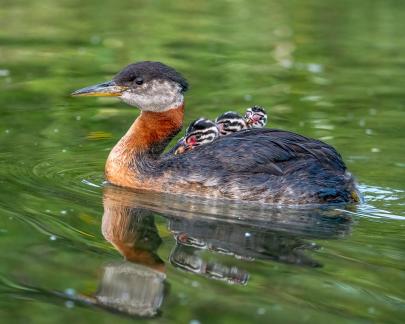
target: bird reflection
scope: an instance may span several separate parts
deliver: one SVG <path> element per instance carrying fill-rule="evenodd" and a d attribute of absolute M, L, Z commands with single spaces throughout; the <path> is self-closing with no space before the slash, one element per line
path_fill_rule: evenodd
<path fill-rule="evenodd" d="M 117 264 L 111 264 L 105 267 L 101 283 L 95 297 L 99 305 L 131 315 L 135 315 L 143 317 L 151 317 L 156 315 L 163 301 L 165 286 L 165 274 L 147 267 L 138 264 L 130 263 L 119 263 Z"/>
<path fill-rule="evenodd" d="M 238 266 L 225 264 L 214 258 L 221 254 L 226 254 L 244 262 L 256 260 L 267 260 L 309 267 L 319 267 L 323 265 L 310 257 L 306 251 L 316 249 L 317 245 L 307 240 L 319 238 L 330 239 L 345 236 L 350 230 L 351 220 L 345 211 L 334 208 L 291 208 L 234 204 L 224 201 L 208 201 L 189 197 L 185 198 L 166 194 L 135 191 L 109 186 L 104 187 L 104 213 L 102 223 L 102 233 L 124 258 L 125 262 L 107 265 L 95 297 L 100 305 L 131 315 L 149 317 L 157 315 L 167 292 L 166 273 L 166 265 L 156 252 L 162 242 L 155 224 L 155 213 L 167 219 L 167 226 L 176 242 L 169 256 L 170 264 L 181 270 L 212 279 L 221 280 L 232 284 L 247 285 L 249 280 L 249 273 L 243 269 L 243 263 L 237 262 Z M 203 251 L 207 251 L 210 256 L 208 261 Z"/>
<path fill-rule="evenodd" d="M 165 291 L 165 265 L 156 252 L 162 241 L 159 236 L 150 211 L 142 208 L 130 207 L 115 201 L 113 196 L 109 196 L 107 189 L 104 198 L 104 211 L 102 223 L 102 234 L 125 258 L 126 262 L 110 264 L 105 267 L 102 279 L 95 297 L 100 305 L 132 315 L 137 315 L 143 317 L 151 317 L 157 315 L 162 303 Z"/>

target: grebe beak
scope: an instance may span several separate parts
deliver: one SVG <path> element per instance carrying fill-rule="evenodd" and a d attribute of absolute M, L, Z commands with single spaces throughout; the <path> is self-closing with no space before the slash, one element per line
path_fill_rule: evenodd
<path fill-rule="evenodd" d="M 75 96 L 121 96 L 124 91 L 128 89 L 128 87 L 122 86 L 116 84 L 115 81 L 109 81 L 107 82 L 106 82 L 90 86 L 75 91 L 70 95 Z"/>

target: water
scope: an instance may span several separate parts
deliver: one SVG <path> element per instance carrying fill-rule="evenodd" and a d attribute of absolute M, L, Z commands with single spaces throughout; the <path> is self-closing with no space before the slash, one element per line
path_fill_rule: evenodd
<path fill-rule="evenodd" d="M 405 102 L 405 41 L 402 34 L 405 27 L 405 4 L 399 1 L 241 1 L 172 2 L 154 1 L 23 1 L 3 1 L 0 11 L 0 214 L 0 319 L 6 323 L 128 322 L 141 318 L 153 322 L 193 323 L 296 322 L 401 322 L 405 315 L 405 236 L 405 171 L 404 136 Z M 268 107 L 271 127 L 287 129 L 326 141 L 336 147 L 359 182 L 366 202 L 359 206 L 317 209 L 268 208 L 197 201 L 140 192 L 132 193 L 102 185 L 104 162 L 109 151 L 137 115 L 137 111 L 113 99 L 70 98 L 68 93 L 78 88 L 106 80 L 128 63 L 145 59 L 162 61 L 177 68 L 187 77 L 192 87 L 187 95 L 186 122 L 202 115 L 210 119 L 229 109 L 243 111 L 248 105 L 259 104 Z"/>

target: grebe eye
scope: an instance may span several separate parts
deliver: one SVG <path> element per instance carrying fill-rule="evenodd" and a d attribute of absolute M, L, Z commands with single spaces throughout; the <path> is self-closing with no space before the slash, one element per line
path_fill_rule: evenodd
<path fill-rule="evenodd" d="M 139 85 L 143 84 L 143 78 L 142 77 L 138 77 L 135 79 L 135 83 Z"/>

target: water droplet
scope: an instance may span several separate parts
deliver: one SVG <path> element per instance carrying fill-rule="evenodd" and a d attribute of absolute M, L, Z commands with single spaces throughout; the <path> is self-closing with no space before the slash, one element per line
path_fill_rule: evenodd
<path fill-rule="evenodd" d="M 76 120 L 79 121 L 81 120 L 81 116 L 79 114 L 77 117 L 76 115 Z"/>
<path fill-rule="evenodd" d="M 244 95 L 244 100 L 247 101 L 251 101 L 252 100 L 252 96 L 248 94 Z"/>
<path fill-rule="evenodd" d="M 366 129 L 365 132 L 367 135 L 372 135 L 373 133 L 372 129 Z"/>
<path fill-rule="evenodd" d="M 66 149 L 62 149 L 62 152 L 65 153 L 68 151 Z"/>
<path fill-rule="evenodd" d="M 0 77 L 4 77 L 9 76 L 10 72 L 9 70 L 5 69 L 0 69 Z"/>
<path fill-rule="evenodd" d="M 66 215 L 67 213 L 67 211 L 66 210 L 62 210 L 59 212 L 63 215 Z"/>
<path fill-rule="evenodd" d="M 247 232 L 244 234 L 245 238 L 250 238 L 251 237 L 251 233 Z"/>
<path fill-rule="evenodd" d="M 309 72 L 314 73 L 319 73 L 323 71 L 323 69 L 322 65 L 314 63 L 311 63 L 307 65 L 307 68 Z"/>
<path fill-rule="evenodd" d="M 54 241 L 58 238 L 54 235 L 52 235 L 48 238 L 52 241 Z"/>
<path fill-rule="evenodd" d="M 66 309 L 67 308 L 69 308 L 70 309 L 74 307 L 75 305 L 73 301 L 68 300 L 68 301 L 65 302 Z"/>
<path fill-rule="evenodd" d="M 8 130 L 7 128 L 5 131 L 6 134 L 9 134 L 10 132 L 9 128 Z"/>
<path fill-rule="evenodd" d="M 200 324 L 202 323 L 198 320 L 193 319 L 193 320 L 190 321 L 189 324 Z"/>
<path fill-rule="evenodd" d="M 56 133 L 60 132 L 59 131 L 59 129 L 55 128 L 53 131 Z"/>
<path fill-rule="evenodd" d="M 256 312 L 258 315 L 264 315 L 266 313 L 266 309 L 261 307 L 262 308 L 258 308 Z"/>
<path fill-rule="evenodd" d="M 65 291 L 65 294 L 70 296 L 74 296 L 76 293 L 75 289 L 71 288 L 67 288 Z"/>
<path fill-rule="evenodd" d="M 380 152 L 380 149 L 378 148 L 372 148 L 371 151 L 372 153 L 376 153 Z"/>
<path fill-rule="evenodd" d="M 192 281 L 191 285 L 193 286 L 191 287 L 199 287 L 200 286 L 199 282 L 195 281 Z"/>

